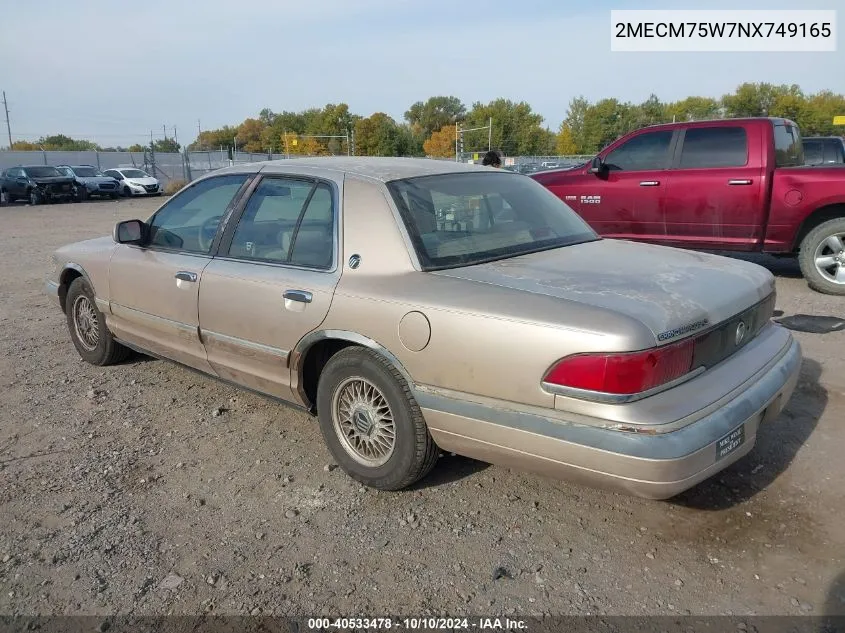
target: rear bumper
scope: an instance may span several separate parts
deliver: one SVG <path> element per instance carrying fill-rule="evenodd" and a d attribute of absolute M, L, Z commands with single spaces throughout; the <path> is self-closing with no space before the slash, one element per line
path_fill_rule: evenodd
<path fill-rule="evenodd" d="M 766 366 L 749 379 L 738 394 L 718 408 L 675 430 L 661 432 L 653 427 L 640 432 L 566 422 L 557 417 L 545 417 L 534 412 L 517 411 L 445 396 L 430 390 L 416 390 L 415 395 L 434 439 L 441 448 L 481 460 L 653 499 L 665 499 L 675 496 L 727 467 L 751 451 L 756 441 L 758 429 L 762 429 L 782 411 L 795 388 L 802 361 L 800 346 L 784 329 L 780 335 L 785 343 Z M 741 429 L 741 442 L 734 441 Z"/>

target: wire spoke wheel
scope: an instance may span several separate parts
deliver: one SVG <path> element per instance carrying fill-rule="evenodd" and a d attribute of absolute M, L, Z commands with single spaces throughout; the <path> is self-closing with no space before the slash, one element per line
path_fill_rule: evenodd
<path fill-rule="evenodd" d="M 73 322 L 75 331 L 77 338 L 84 348 L 90 351 L 95 350 L 99 343 L 99 321 L 95 310 L 89 298 L 84 295 L 80 295 L 75 300 L 73 306 Z"/>
<path fill-rule="evenodd" d="M 368 467 L 378 467 L 384 465 L 393 454 L 396 444 L 396 430 L 392 412 L 384 395 L 371 381 L 359 376 L 344 379 L 334 391 L 331 412 L 334 429 L 345 451 L 357 462 Z"/>

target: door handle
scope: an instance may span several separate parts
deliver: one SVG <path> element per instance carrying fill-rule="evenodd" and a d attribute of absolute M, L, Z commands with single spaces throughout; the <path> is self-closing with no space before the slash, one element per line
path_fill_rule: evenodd
<path fill-rule="evenodd" d="M 175 275 L 175 279 L 190 282 L 197 282 L 197 274 L 193 272 L 187 271 L 178 271 Z"/>
<path fill-rule="evenodd" d="M 658 181 L 642 181 L 638 184 L 641 186 L 659 186 L 660 182 Z"/>
<path fill-rule="evenodd" d="M 728 181 L 729 186 L 730 185 L 751 185 L 753 181 L 750 179 L 732 179 Z"/>
<path fill-rule="evenodd" d="M 286 290 L 283 295 L 284 299 L 289 300 L 295 301 L 303 303 L 310 303 L 313 297 L 311 292 L 300 290 Z"/>

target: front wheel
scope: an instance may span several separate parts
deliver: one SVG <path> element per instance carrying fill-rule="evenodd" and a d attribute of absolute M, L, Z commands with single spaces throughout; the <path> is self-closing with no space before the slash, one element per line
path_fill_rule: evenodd
<path fill-rule="evenodd" d="M 29 193 L 29 202 L 31 206 L 36 206 L 42 203 L 43 199 L 42 195 L 38 189 L 31 189 Z"/>
<path fill-rule="evenodd" d="M 93 290 L 88 281 L 84 277 L 79 277 L 70 284 L 66 299 L 66 316 L 71 339 L 81 357 L 88 363 L 99 366 L 113 364 L 126 358 L 130 350 L 116 341 L 106 326 L 104 317 L 97 307 Z"/>
<path fill-rule="evenodd" d="M 429 433 L 419 407 L 402 375 L 383 357 L 370 349 L 350 347 L 340 351 L 330 359 L 320 376 L 317 395 L 317 411 L 322 434 L 332 455 L 347 474 L 366 485 L 383 490 L 397 490 L 407 487 L 423 477 L 433 468 L 438 455 L 438 449 Z"/>
<path fill-rule="evenodd" d="M 120 195 L 119 193 L 115 192 L 114 192 L 110 194 L 110 198 L 114 200 L 119 199 Z"/>
<path fill-rule="evenodd" d="M 129 187 L 127 186 L 126 185 L 123 189 L 123 195 L 126 197 L 131 197 L 132 195 L 132 193 Z"/>
<path fill-rule="evenodd" d="M 88 190 L 84 187 L 78 187 L 72 199 L 76 202 L 85 202 L 88 198 Z"/>
<path fill-rule="evenodd" d="M 845 218 L 836 218 L 823 223 L 808 233 L 801 243 L 799 255 L 799 262 L 802 273 L 811 288 L 822 293 L 834 295 L 845 295 Z"/>

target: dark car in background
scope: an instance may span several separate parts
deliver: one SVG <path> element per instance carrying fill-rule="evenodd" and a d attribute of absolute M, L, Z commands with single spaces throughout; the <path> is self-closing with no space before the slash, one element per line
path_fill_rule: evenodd
<path fill-rule="evenodd" d="M 91 165 L 60 165 L 56 168 L 65 175 L 74 179 L 76 185 L 78 199 L 84 200 L 91 196 L 118 198 L 120 196 L 119 183 L 116 179 L 105 175 L 97 168 Z"/>
<path fill-rule="evenodd" d="M 64 175 L 55 167 L 43 165 L 19 166 L 6 169 L 0 185 L 0 191 L 4 194 L 3 198 L 10 203 L 20 199 L 28 200 L 30 204 L 35 205 L 60 201 L 71 201 L 77 199 L 77 188 L 74 178 Z"/>
<path fill-rule="evenodd" d="M 845 164 L 845 138 L 832 136 L 830 137 L 807 137 L 803 139 L 804 159 L 805 165 L 813 166 L 818 165 L 841 165 Z"/>

